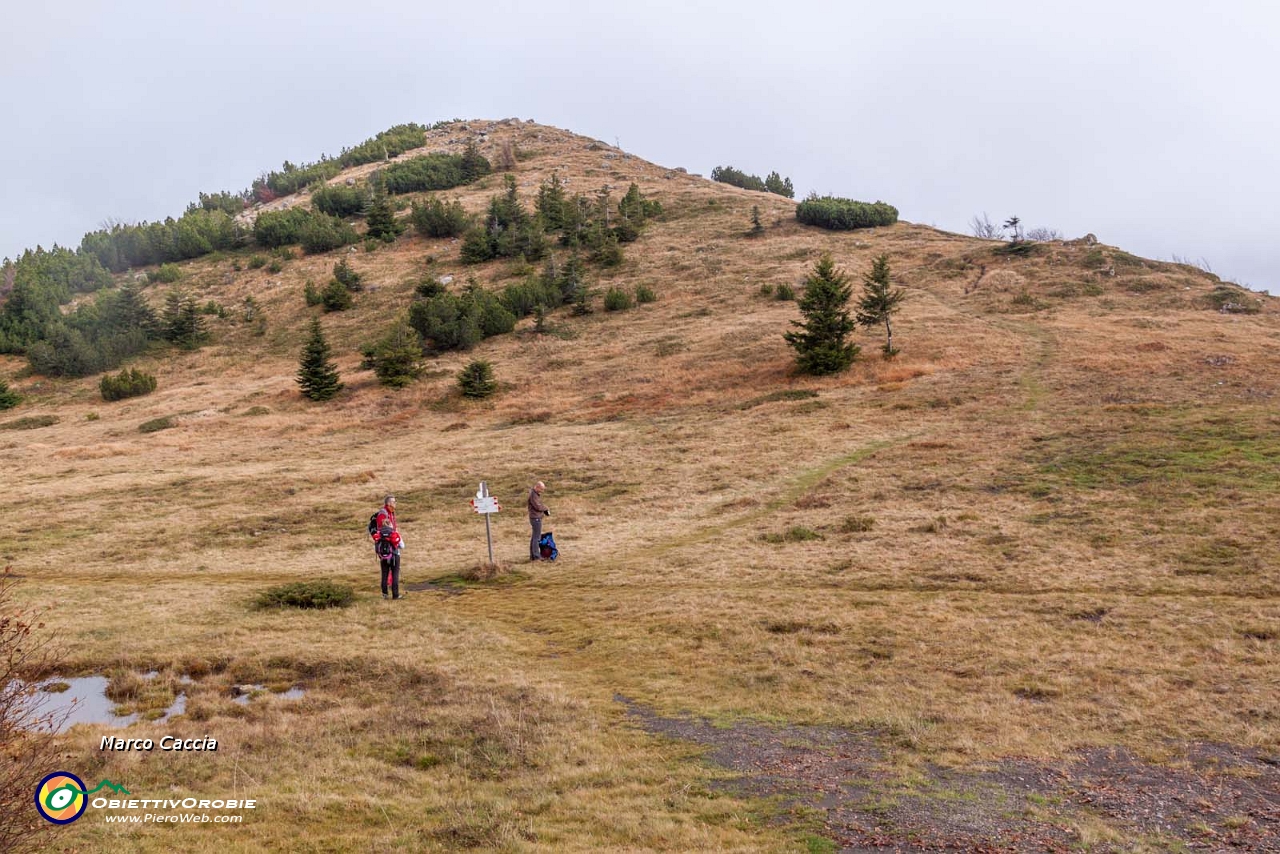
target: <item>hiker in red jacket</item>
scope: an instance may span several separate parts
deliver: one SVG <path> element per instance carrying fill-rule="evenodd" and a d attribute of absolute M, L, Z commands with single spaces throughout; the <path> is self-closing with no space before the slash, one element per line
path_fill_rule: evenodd
<path fill-rule="evenodd" d="M 401 595 L 399 587 L 400 581 L 400 554 L 403 547 L 403 540 L 398 530 L 395 515 L 396 498 L 392 495 L 386 495 L 382 509 L 376 515 L 372 537 L 377 555 L 380 561 L 382 598 L 400 599 Z"/>

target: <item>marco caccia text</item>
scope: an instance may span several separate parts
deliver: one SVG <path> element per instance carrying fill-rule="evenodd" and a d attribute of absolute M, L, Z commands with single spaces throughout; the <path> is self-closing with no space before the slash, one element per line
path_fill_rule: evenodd
<path fill-rule="evenodd" d="M 163 751 L 217 751 L 217 739 L 208 737 L 181 739 L 166 734 L 158 742 L 159 749 Z M 104 751 L 152 751 L 157 744 L 150 738 L 143 739 L 133 738 L 126 739 L 104 735 L 99 748 Z"/>

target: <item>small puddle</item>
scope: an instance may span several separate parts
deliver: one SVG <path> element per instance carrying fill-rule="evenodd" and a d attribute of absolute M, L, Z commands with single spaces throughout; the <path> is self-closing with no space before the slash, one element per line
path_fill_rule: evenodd
<path fill-rule="evenodd" d="M 232 689 L 236 694 L 233 698 L 233 702 L 246 707 L 254 698 L 272 694 L 265 686 L 256 684 L 234 685 Z M 288 700 L 296 700 L 305 696 L 305 689 L 294 686 L 282 692 L 273 693 L 276 697 Z"/>
<path fill-rule="evenodd" d="M 41 729 L 51 729 L 56 733 L 62 733 L 78 724 L 104 725 L 117 728 L 127 727 L 142 719 L 141 714 L 115 715 L 116 704 L 105 695 L 110 679 L 102 676 L 55 678 L 39 683 L 40 703 L 37 714 L 45 724 Z M 163 722 L 186 711 L 186 693 L 179 693 L 173 702 L 155 722 Z M 157 673 L 144 674 L 144 678 L 155 678 Z"/>
<path fill-rule="evenodd" d="M 91 676 L 62 679 L 55 678 L 40 684 L 42 699 L 38 714 L 47 721 L 52 718 L 54 732 L 62 733 L 76 724 L 103 724 L 114 727 L 127 727 L 140 719 L 138 714 L 123 716 L 114 714 L 115 705 L 105 694 L 109 681 L 105 676 Z M 49 692 L 49 687 L 61 687 L 61 685 L 70 685 L 65 691 Z"/>

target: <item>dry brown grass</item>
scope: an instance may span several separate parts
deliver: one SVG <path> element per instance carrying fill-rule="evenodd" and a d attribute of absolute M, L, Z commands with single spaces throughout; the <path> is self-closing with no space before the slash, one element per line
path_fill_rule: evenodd
<path fill-rule="evenodd" d="M 1059 754 L 1079 744 L 1124 744 L 1155 755 L 1170 737 L 1280 748 L 1280 646 L 1267 628 L 1280 622 L 1277 307 L 1235 318 L 1200 308 L 1211 278 L 1157 262 L 1125 267 L 1109 246 L 1099 250 L 1117 275 L 1100 277 L 1085 247 L 1051 245 L 1029 259 L 994 258 L 988 244 L 906 223 L 855 236 L 799 228 L 786 201 L 675 174 L 548 127 L 498 126 L 489 139 L 537 152 L 516 173 L 525 198 L 554 170 L 582 192 L 635 180 L 667 208 L 608 279 L 653 286 L 661 299 L 631 311 L 576 319 L 557 311 L 545 336 L 522 328 L 478 348 L 512 389 L 481 405 L 458 399 L 450 377 L 473 353 L 437 358 L 431 377 L 397 393 L 356 372 L 357 348 L 404 308 L 423 272 L 501 285 L 509 267 L 459 265 L 456 244 L 412 238 L 350 259 L 376 289 L 357 296 L 357 310 L 323 318 L 349 389 L 327 406 L 303 402 L 291 380 L 304 327 L 303 283 L 327 279 L 334 257 L 296 258 L 279 275 L 231 270 L 228 257 L 192 263 L 185 285 L 230 307 L 252 292 L 271 317 L 266 335 L 220 320 L 210 347 L 143 360 L 160 384 L 150 396 L 104 405 L 89 381 L 18 380 L 26 414 L 58 414 L 56 425 L 0 434 L 7 470 L 0 555 L 33 580 L 22 595 L 51 607 L 79 671 L 156 668 L 200 677 L 186 716 L 165 729 L 219 738 L 216 757 L 102 756 L 87 729 L 68 737 L 69 765 L 140 791 L 254 795 L 267 809 L 238 829 L 135 831 L 82 820 L 61 837 L 86 850 L 253 849 L 306 845 L 317 849 L 778 850 L 796 842 L 794 831 L 755 820 L 761 806 L 706 792 L 708 770 L 624 724 L 615 692 L 673 711 L 879 727 L 892 735 L 903 762 Z M 797 284 L 823 249 L 855 275 L 883 250 L 911 294 L 896 333 L 903 355 L 884 363 L 874 335 L 861 339 L 868 357 L 834 380 L 795 377 L 782 335 L 796 305 L 759 298 L 760 282 Z M 484 554 L 483 525 L 465 505 L 482 478 L 507 506 L 493 524 L 501 561 L 518 562 L 528 542 L 520 504 L 531 480 L 546 480 L 561 561 L 383 603 L 362 528 L 383 491 L 399 495 L 406 583 L 475 574 Z M 262 587 L 316 577 L 356 584 L 358 603 L 340 613 L 260 613 L 248 605 Z M 304 701 L 235 705 L 228 688 L 245 682 L 305 685 Z M 989 280 L 1016 282 L 1047 308 L 1006 315 L 1009 295 L 973 282 L 985 263 Z M 499 187 L 494 181 L 455 193 L 474 211 Z M 764 239 L 745 239 L 752 204 L 773 224 Z M 173 415 L 175 428 L 143 436 L 138 424 Z M 1141 274 L 1168 286 L 1134 291 L 1122 283 Z M 445 129 L 431 145 L 466 135 Z"/>

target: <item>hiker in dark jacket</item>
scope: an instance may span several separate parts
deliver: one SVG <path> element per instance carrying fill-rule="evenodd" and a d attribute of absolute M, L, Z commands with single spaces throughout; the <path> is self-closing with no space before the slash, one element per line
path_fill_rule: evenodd
<path fill-rule="evenodd" d="M 529 494 L 527 505 L 529 520 L 531 526 L 530 561 L 541 561 L 540 544 L 542 522 L 543 518 L 550 515 L 550 511 L 543 502 L 540 496 L 545 489 L 545 484 L 540 481 L 534 485 Z"/>
<path fill-rule="evenodd" d="M 400 554 L 404 542 L 398 530 L 395 515 L 396 498 L 392 495 L 386 495 L 382 509 L 376 515 L 372 538 L 380 564 L 381 586 L 383 598 L 389 598 L 396 599 L 402 598 L 399 587 L 400 579 Z"/>

